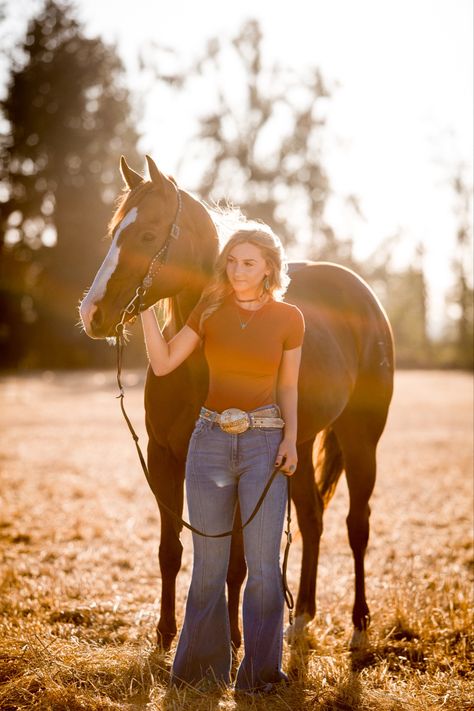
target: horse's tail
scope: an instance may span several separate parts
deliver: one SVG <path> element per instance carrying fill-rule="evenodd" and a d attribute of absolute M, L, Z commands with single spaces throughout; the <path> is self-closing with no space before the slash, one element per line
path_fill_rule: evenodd
<path fill-rule="evenodd" d="M 327 507 L 334 493 L 341 474 L 344 468 L 343 455 L 336 435 L 331 428 L 327 428 L 318 435 L 317 442 L 318 447 L 316 465 L 316 482 L 325 508 Z"/>

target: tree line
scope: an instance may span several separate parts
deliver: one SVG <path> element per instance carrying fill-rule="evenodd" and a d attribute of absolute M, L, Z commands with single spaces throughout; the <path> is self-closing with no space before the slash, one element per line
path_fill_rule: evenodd
<path fill-rule="evenodd" d="M 119 155 L 126 154 L 132 165 L 139 166 L 136 98 L 130 94 L 116 48 L 97 38 L 87 37 L 70 4 L 47 0 L 39 13 L 30 21 L 21 47 L 16 50 L 0 109 L 5 127 L 0 135 L 0 327 L 0 368 L 9 369 L 107 367 L 112 364 L 113 350 L 84 336 L 78 325 L 78 303 L 108 248 L 103 236 L 121 187 L 117 168 Z M 429 337 L 427 291 L 422 252 L 406 269 L 393 268 L 391 257 L 398 244 L 388 238 L 368 260 L 356 260 L 351 240 L 340 238 L 326 219 L 325 206 L 333 192 L 324 163 L 325 106 L 332 95 L 318 67 L 309 67 L 302 75 L 282 65 L 266 63 L 262 51 L 262 28 L 252 19 L 243 24 L 230 43 L 211 38 L 193 65 L 162 73 L 152 60 L 141 57 L 170 94 L 189 91 L 193 82 L 206 81 L 217 90 L 214 103 L 198 119 L 191 154 L 201 168 L 201 177 L 193 191 L 208 202 L 230 199 L 246 216 L 265 220 L 291 249 L 305 235 L 301 257 L 338 262 L 355 270 L 368 281 L 383 303 L 393 326 L 399 367 L 473 367 L 473 307 L 469 265 L 472 243 L 470 188 L 461 170 L 453 169 L 452 188 L 456 203 L 457 235 L 452 267 L 455 285 L 448 297 L 445 331 L 437 341 Z M 229 60 L 239 69 L 240 85 L 236 103 L 234 86 L 229 86 L 223 68 Z M 141 343 L 129 347 L 129 363 L 143 363 Z M 357 196 L 348 194 L 344 199 L 357 211 Z"/>

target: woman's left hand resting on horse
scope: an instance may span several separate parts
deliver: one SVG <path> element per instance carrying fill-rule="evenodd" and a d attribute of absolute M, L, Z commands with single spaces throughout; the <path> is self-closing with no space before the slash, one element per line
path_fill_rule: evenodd
<path fill-rule="evenodd" d="M 278 374 L 277 387 L 277 402 L 280 408 L 283 419 L 285 423 L 284 436 L 280 445 L 274 466 L 278 468 L 286 475 L 291 476 L 296 472 L 297 462 L 296 437 L 297 433 L 297 390 L 298 376 L 301 357 L 301 347 L 288 350 L 284 350 Z"/>

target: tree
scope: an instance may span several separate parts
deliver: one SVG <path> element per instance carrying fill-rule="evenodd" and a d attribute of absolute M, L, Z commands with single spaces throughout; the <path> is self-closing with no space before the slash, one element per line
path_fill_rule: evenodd
<path fill-rule="evenodd" d="M 401 237 L 399 232 L 384 240 L 372 254 L 359 267 L 358 271 L 371 285 L 380 299 L 387 313 L 393 330 L 397 364 L 402 367 L 425 367 L 431 365 L 432 355 L 432 346 L 428 333 L 426 277 L 423 268 L 424 248 L 421 243 L 417 245 L 414 258 L 407 268 L 395 268 L 391 261 Z"/>
<path fill-rule="evenodd" d="M 456 312 L 454 342 L 456 364 L 462 367 L 472 369 L 474 365 L 474 352 L 473 348 L 474 326 L 473 290 L 472 283 L 472 191 L 468 185 L 460 165 L 451 181 L 455 197 L 455 212 L 458 224 L 456 232 L 455 252 L 453 260 L 453 269 L 455 284 L 449 299 Z"/>
<path fill-rule="evenodd" d="M 200 118 L 198 131 L 194 143 L 198 158 L 207 168 L 195 190 L 205 199 L 218 201 L 224 197 L 239 206 L 247 217 L 263 219 L 278 233 L 286 244 L 294 243 L 297 236 L 316 240 L 319 253 L 337 252 L 337 241 L 324 220 L 324 209 L 330 190 L 329 180 L 322 159 L 322 134 L 325 123 L 323 105 L 330 95 L 318 68 L 309 68 L 304 76 L 277 64 L 267 65 L 263 58 L 261 29 L 256 19 L 245 22 L 229 46 L 216 38 L 209 41 L 205 54 L 196 64 L 190 78 L 197 83 L 195 90 L 199 91 L 204 76 L 207 86 L 212 83 L 216 90 L 215 107 Z"/>
<path fill-rule="evenodd" d="M 393 329 L 396 350 L 397 364 L 403 367 L 426 367 L 430 362 L 430 343 L 427 332 L 427 295 L 426 284 L 423 269 L 415 265 L 402 270 L 388 274 L 386 289 L 387 297 L 384 303 Z"/>
<path fill-rule="evenodd" d="M 105 233 L 112 202 L 119 190 L 117 164 L 121 152 L 136 160 L 137 132 L 133 129 L 129 94 L 124 84 L 122 66 L 114 48 L 106 45 L 100 39 L 86 37 L 69 4 L 46 0 L 43 9 L 29 24 L 22 48 L 22 58 L 15 61 L 10 74 L 7 95 L 0 106 L 9 128 L 0 141 L 0 162 L 6 178 L 2 186 L 6 197 L 1 206 L 0 246 L 2 257 L 2 300 L 5 311 L 0 333 L 9 360 L 1 365 L 54 366 L 91 364 L 92 353 L 102 353 L 76 327 L 78 301 L 91 280 L 106 249 L 99 236 Z M 32 345 L 27 351 L 14 336 L 18 329 L 29 329 Z"/>

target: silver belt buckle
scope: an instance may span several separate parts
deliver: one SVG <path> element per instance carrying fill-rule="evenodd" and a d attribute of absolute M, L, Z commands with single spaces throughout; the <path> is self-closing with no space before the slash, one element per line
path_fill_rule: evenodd
<path fill-rule="evenodd" d="M 222 412 L 219 418 L 218 423 L 220 427 L 224 432 L 232 434 L 239 434 L 245 432 L 250 426 L 249 417 L 246 412 L 236 408 L 229 408 Z"/>

